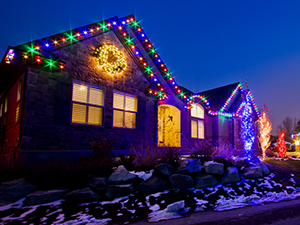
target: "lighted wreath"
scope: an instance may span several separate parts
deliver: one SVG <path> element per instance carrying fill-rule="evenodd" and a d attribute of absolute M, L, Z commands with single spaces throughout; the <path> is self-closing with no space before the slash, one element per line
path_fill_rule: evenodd
<path fill-rule="evenodd" d="M 126 70 L 127 64 L 124 55 L 120 52 L 118 48 L 113 45 L 110 45 L 106 44 L 96 49 L 95 54 L 96 58 L 97 58 L 100 68 L 109 73 L 120 73 Z"/>

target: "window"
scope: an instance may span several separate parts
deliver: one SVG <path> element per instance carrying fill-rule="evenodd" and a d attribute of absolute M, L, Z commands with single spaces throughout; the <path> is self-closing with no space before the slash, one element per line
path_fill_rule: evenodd
<path fill-rule="evenodd" d="M 72 123 L 83 124 L 95 125 L 102 126 L 103 124 L 103 117 L 104 95 L 104 90 L 98 87 L 94 86 L 84 83 L 77 82 L 73 81 L 72 104 Z"/>
<path fill-rule="evenodd" d="M 137 98 L 134 96 L 127 94 L 118 92 L 114 92 L 113 97 L 113 127 L 132 128 L 133 130 L 136 126 L 137 103 Z"/>
<path fill-rule="evenodd" d="M 4 105 L 4 113 L 6 113 L 8 109 L 8 99 L 6 97 Z"/>
<path fill-rule="evenodd" d="M 21 81 L 19 81 L 17 95 L 17 102 L 16 113 L 15 122 L 17 123 L 19 121 L 20 109 L 20 104 L 21 94 L 21 90 L 22 86 L 21 85 Z"/>
<path fill-rule="evenodd" d="M 191 110 L 191 137 L 194 138 L 203 139 L 205 138 L 204 121 L 204 110 L 202 106 L 198 104 L 194 104 Z"/>

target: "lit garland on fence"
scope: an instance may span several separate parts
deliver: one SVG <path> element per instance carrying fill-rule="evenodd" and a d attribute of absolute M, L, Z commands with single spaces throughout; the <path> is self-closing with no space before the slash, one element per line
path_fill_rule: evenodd
<path fill-rule="evenodd" d="M 97 48 L 95 52 L 95 56 L 96 56 L 100 66 L 100 68 L 109 73 L 115 74 L 116 73 L 120 73 L 126 70 L 127 64 L 124 55 L 120 52 L 118 48 L 113 45 L 104 45 L 98 48 Z"/>
<path fill-rule="evenodd" d="M 243 141 L 245 152 L 245 157 L 249 160 L 251 160 L 253 157 L 252 150 L 252 146 L 255 139 L 255 134 L 253 125 L 252 112 L 251 100 L 249 99 L 251 98 L 249 94 L 247 93 L 245 93 L 244 101 L 244 105 L 241 117 L 241 137 Z"/>

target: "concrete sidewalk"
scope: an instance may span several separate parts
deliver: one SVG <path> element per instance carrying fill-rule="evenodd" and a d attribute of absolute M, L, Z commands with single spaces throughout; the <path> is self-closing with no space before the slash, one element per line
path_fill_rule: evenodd
<path fill-rule="evenodd" d="M 278 225 L 282 224 L 289 225 L 293 225 L 300 224 L 300 198 L 295 200 L 287 201 L 275 203 L 271 203 L 263 205 L 253 206 L 226 211 L 219 212 L 215 211 L 211 211 L 201 212 L 194 213 L 182 218 L 176 219 L 171 220 L 161 221 L 155 224 L 164 225 L 192 225 L 196 224 L 207 225 L 227 225 L 231 224 L 240 225 L 275 224 Z M 149 225 L 154 223 L 149 223 L 145 220 L 134 223 L 129 224 L 144 225 Z"/>

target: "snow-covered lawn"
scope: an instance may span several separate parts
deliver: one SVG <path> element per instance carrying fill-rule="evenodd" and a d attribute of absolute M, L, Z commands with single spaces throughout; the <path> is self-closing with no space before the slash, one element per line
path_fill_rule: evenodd
<path fill-rule="evenodd" d="M 294 174 L 289 174 L 286 178 L 284 184 L 276 182 L 276 176 L 272 172 L 270 175 L 258 180 L 243 180 L 239 183 L 223 186 L 219 184 L 213 187 L 204 189 L 198 189 L 180 190 L 172 189 L 146 196 L 139 193 L 137 193 L 110 201 L 94 202 L 75 205 L 62 200 L 47 204 L 25 207 L 22 203 L 24 199 L 20 200 L 16 203 L 0 207 L 0 223 L 7 224 L 11 223 L 18 224 L 109 224 L 111 221 L 116 222 L 124 222 L 125 224 L 147 218 L 149 222 L 154 222 L 168 219 L 181 217 L 188 213 L 209 210 L 223 211 L 247 206 L 280 201 L 294 199 L 300 196 L 300 189 L 294 180 Z M 140 176 L 146 176 L 141 173 Z"/>

